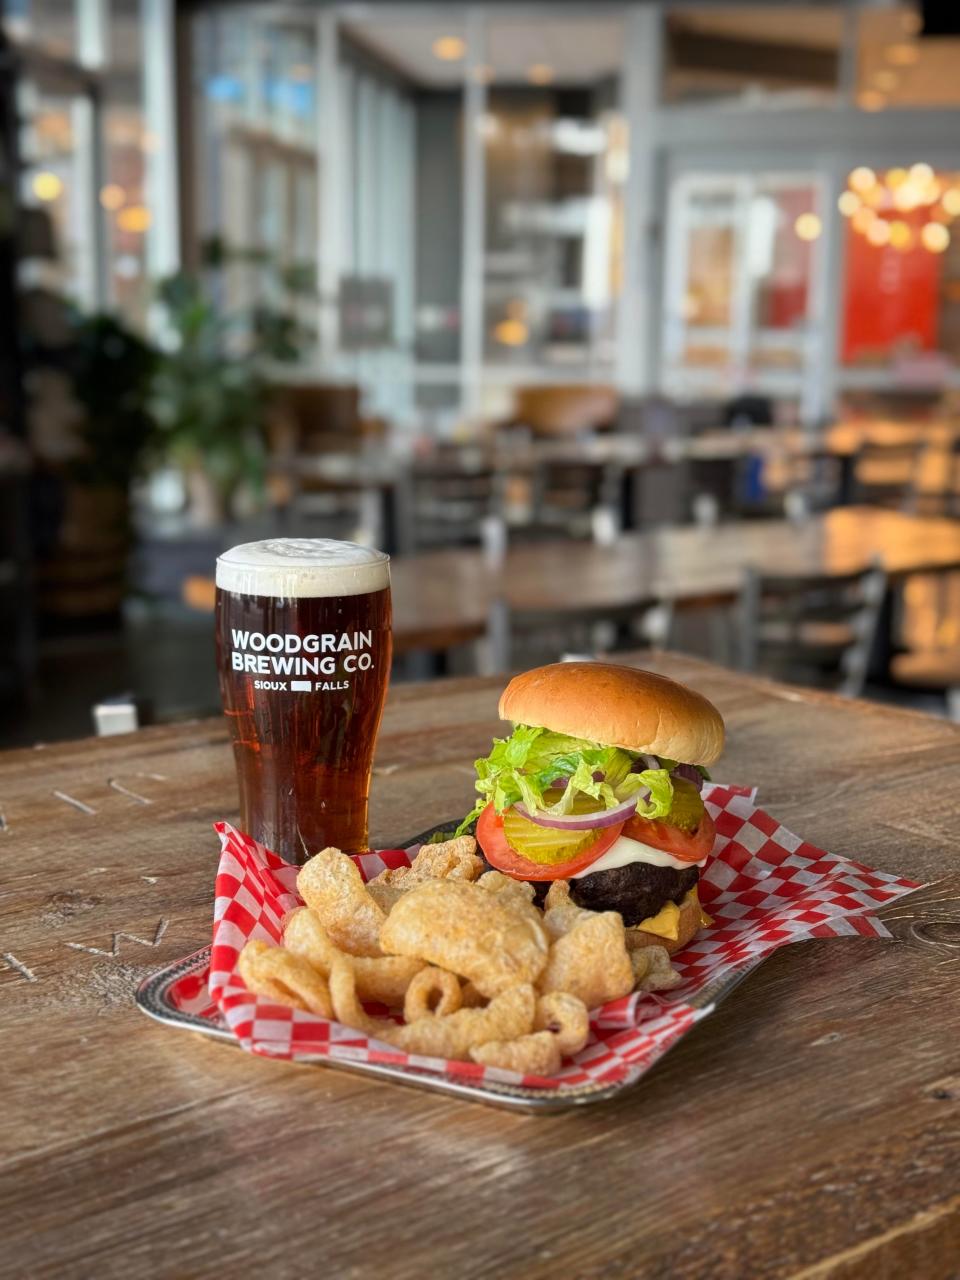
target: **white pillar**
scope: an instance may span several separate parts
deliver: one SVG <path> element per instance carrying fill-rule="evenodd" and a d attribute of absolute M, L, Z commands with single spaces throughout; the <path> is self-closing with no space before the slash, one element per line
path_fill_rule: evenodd
<path fill-rule="evenodd" d="M 839 193 L 844 189 L 847 165 L 835 151 L 824 157 L 817 165 L 820 182 L 819 194 L 821 206 L 818 210 L 822 226 L 821 236 L 814 244 L 814 276 L 810 283 L 812 294 L 808 323 L 812 328 L 811 357 L 804 371 L 801 411 L 805 425 L 833 417 L 836 409 L 844 290 L 844 241 L 846 225 L 837 203 Z"/>
<path fill-rule="evenodd" d="M 146 204 L 151 216 L 151 223 L 146 235 L 146 259 L 148 275 L 153 282 L 178 271 L 181 259 L 180 245 L 176 118 L 174 0 L 141 0 L 141 33 L 144 103 L 145 182 Z"/>
<path fill-rule="evenodd" d="M 316 134 L 317 138 L 318 230 L 317 254 L 318 272 L 318 339 L 322 365 L 329 372 L 334 372 L 338 359 L 339 337 L 339 293 L 342 270 L 343 226 L 343 131 L 342 127 L 339 56 L 339 19 L 335 7 L 325 7 L 317 17 L 317 38 L 319 54 Z"/>
<path fill-rule="evenodd" d="M 487 104 L 487 90 L 484 76 L 478 73 L 485 61 L 485 27 L 483 10 L 470 7 L 465 18 L 465 39 L 467 48 L 463 97 L 463 122 L 462 225 L 460 306 L 461 318 L 460 368 L 461 386 L 461 411 L 468 415 L 476 415 L 480 407 L 484 338 L 485 168 L 483 120 Z"/>
<path fill-rule="evenodd" d="M 618 312 L 617 381 L 622 392 L 642 394 L 655 390 L 656 380 L 658 298 L 654 296 L 657 275 L 655 225 L 658 209 L 657 176 L 657 147 L 663 52 L 664 13 L 662 3 L 634 4 L 624 12 L 624 53 L 621 84 L 621 107 L 629 128 L 629 171 L 624 196 L 624 244 L 623 283 Z"/>

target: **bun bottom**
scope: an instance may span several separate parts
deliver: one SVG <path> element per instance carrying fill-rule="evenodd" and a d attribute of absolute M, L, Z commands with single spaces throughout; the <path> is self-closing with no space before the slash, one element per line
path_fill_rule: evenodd
<path fill-rule="evenodd" d="M 697 933 L 704 922 L 704 916 L 695 887 L 689 891 L 679 906 L 678 935 L 676 939 L 669 939 L 658 934 L 647 932 L 637 927 L 627 929 L 628 948 L 632 950 L 647 946 L 655 945 L 665 948 L 671 955 L 683 949 Z"/>

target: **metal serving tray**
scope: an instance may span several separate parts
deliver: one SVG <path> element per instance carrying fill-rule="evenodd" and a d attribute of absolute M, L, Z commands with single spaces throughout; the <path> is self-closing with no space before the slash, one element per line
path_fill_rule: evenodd
<path fill-rule="evenodd" d="M 363 1062 L 346 1062 L 319 1056 L 298 1060 L 330 1068 L 387 1079 L 397 1083 L 516 1111 L 532 1113 L 558 1112 L 611 1099 L 638 1083 L 639 1079 L 603 1084 L 581 1084 L 549 1088 L 533 1088 L 492 1081 L 479 1084 L 405 1067 Z M 206 947 L 154 973 L 141 984 L 136 993 L 136 1002 L 144 1013 L 163 1024 L 196 1032 L 218 1039 L 239 1048 L 236 1039 L 217 1012 L 198 1014 L 178 1008 L 171 994 L 174 987 L 185 978 L 201 976 L 209 966 L 211 947 Z M 702 989 L 688 1003 L 694 1009 L 711 1010 L 735 988 L 760 961 L 737 970 Z M 455 821 L 439 824 L 395 847 L 410 848 L 424 842 L 437 833 L 451 830 Z"/>

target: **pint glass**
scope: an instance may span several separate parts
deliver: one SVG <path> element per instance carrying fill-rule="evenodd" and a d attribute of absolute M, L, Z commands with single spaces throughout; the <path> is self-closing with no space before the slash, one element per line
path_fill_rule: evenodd
<path fill-rule="evenodd" d="M 285 858 L 299 863 L 328 845 L 354 853 L 367 847 L 368 800 L 373 754 L 387 689 L 391 656 L 391 601 L 388 557 L 381 552 L 350 543 L 319 539 L 279 539 L 236 546 L 217 559 L 216 650 L 223 707 L 231 728 L 239 785 L 242 830 Z"/>

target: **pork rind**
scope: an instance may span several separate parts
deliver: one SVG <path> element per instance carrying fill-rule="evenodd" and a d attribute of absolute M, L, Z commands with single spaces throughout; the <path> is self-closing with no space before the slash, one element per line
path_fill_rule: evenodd
<path fill-rule="evenodd" d="M 631 991 L 634 985 L 634 971 L 625 945 L 624 928 L 621 916 L 617 912 L 585 913 L 588 918 L 581 918 L 570 931 L 557 938 L 551 945 L 548 964 L 538 986 L 543 993 L 564 992 L 576 996 L 590 1009 L 619 998 Z"/>
<path fill-rule="evenodd" d="M 515 880 L 494 869 L 482 875 L 476 883 L 489 892 L 498 895 L 501 902 L 531 917 L 542 924 L 543 918 L 535 904 L 535 888 L 530 882 Z"/>
<path fill-rule="evenodd" d="M 422 845 L 410 866 L 386 870 L 370 882 L 372 886 L 386 886 L 391 889 L 405 891 L 417 884 L 436 879 L 475 881 L 483 870 L 484 862 L 476 853 L 476 842 L 473 836 L 462 836 L 440 843 Z"/>
<path fill-rule="evenodd" d="M 394 884 L 386 882 L 378 877 L 366 883 L 366 888 L 369 895 L 387 916 L 410 886 L 406 886 L 402 884 Z M 381 875 L 392 874 L 389 872 L 385 872 Z"/>
<path fill-rule="evenodd" d="M 434 967 L 427 967 L 420 970 L 411 981 L 406 992 L 404 1002 L 404 1019 L 408 1024 L 427 1016 L 447 1016 L 457 1011 L 462 1005 L 462 993 L 460 983 L 455 975 L 445 970 Z"/>
<path fill-rule="evenodd" d="M 561 1065 L 561 1051 L 556 1037 L 548 1031 L 539 1031 L 510 1040 L 489 1041 L 470 1050 L 470 1056 L 474 1061 L 483 1065 L 526 1074 L 550 1076 L 557 1072 Z"/>
<path fill-rule="evenodd" d="M 634 974 L 635 988 L 640 991 L 651 992 L 673 988 L 683 982 L 680 973 L 672 967 L 669 953 L 666 948 L 654 945 L 648 945 L 640 949 L 630 952 L 630 959 Z"/>
<path fill-rule="evenodd" d="M 491 998 L 519 984 L 535 983 L 544 971 L 548 956 L 548 941 L 543 925 L 524 910 L 519 910 L 501 894 L 492 893 L 475 883 L 439 879 L 415 887 L 396 904 L 381 930 L 380 944 L 386 953 L 413 956 L 470 980 L 481 995 Z"/>
<path fill-rule="evenodd" d="M 552 882 L 544 901 L 544 925 L 550 937 L 556 940 L 571 931 L 580 921 L 588 919 L 596 914 L 579 907 L 573 902 L 570 893 L 569 884 L 565 879 Z"/>
<path fill-rule="evenodd" d="M 325 977 L 329 977 L 330 970 L 337 959 L 349 959 L 356 976 L 356 988 L 361 1000 L 371 1000 L 393 1007 L 402 1007 L 410 983 L 414 976 L 424 968 L 424 963 L 414 958 L 402 956 L 349 956 L 336 947 L 312 910 L 305 907 L 296 910 L 287 918 L 284 929 L 284 947 L 294 954 L 304 958 Z"/>
<path fill-rule="evenodd" d="M 316 915 L 332 941 L 340 949 L 355 956 L 378 956 L 382 954 L 378 940 L 386 915 L 370 895 L 354 862 L 339 850 L 328 848 L 313 856 L 301 869 L 296 880 L 299 894 Z"/>
<path fill-rule="evenodd" d="M 484 1006 L 487 1002 L 486 998 L 478 991 L 472 982 L 465 982 L 462 987 L 462 1007 L 472 1008 Z"/>
<path fill-rule="evenodd" d="M 561 1054 L 565 1056 L 575 1055 L 586 1045 L 589 1035 L 589 1016 L 587 1007 L 581 999 L 565 992 L 557 991 L 540 996 L 537 1002 L 534 1025 L 537 1031 L 545 1031 L 553 1034 Z"/>
<path fill-rule="evenodd" d="M 249 940 L 238 957 L 238 972 L 249 989 L 254 993 L 288 1007 L 299 1008 L 326 1018 L 333 1017 L 333 1007 L 327 982 L 308 961 L 283 949 L 259 940 Z"/>
<path fill-rule="evenodd" d="M 387 1020 L 372 1018 L 364 1010 L 357 996 L 353 970 L 347 961 L 337 961 L 330 975 L 330 992 L 337 1020 L 370 1036 L 408 1052 L 440 1057 L 469 1060 L 470 1050 L 491 1040 L 513 1040 L 532 1031 L 536 1005 L 535 991 L 530 984 L 520 984 L 502 992 L 483 1008 L 462 1008 L 447 1016 L 429 1015 L 402 1026 Z"/>

